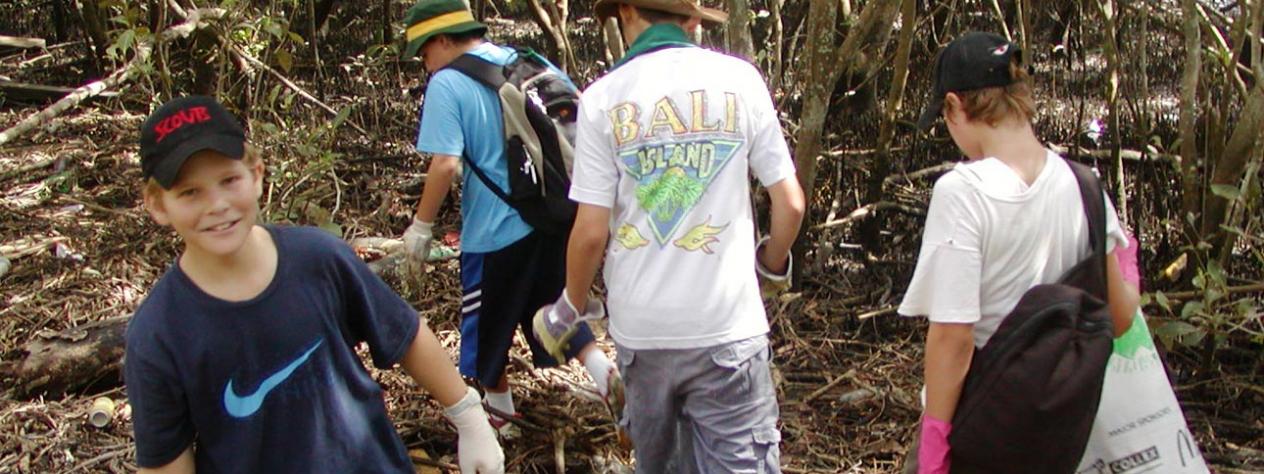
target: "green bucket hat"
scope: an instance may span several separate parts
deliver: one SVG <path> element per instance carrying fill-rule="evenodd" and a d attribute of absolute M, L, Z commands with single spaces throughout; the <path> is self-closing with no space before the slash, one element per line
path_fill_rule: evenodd
<path fill-rule="evenodd" d="M 420 0 L 408 10 L 405 16 L 405 36 L 407 44 L 403 57 L 410 58 L 416 56 L 421 46 L 432 37 L 437 34 L 459 34 L 477 30 L 485 33 L 488 29 L 485 25 L 475 20 L 472 14 L 462 0 Z"/>

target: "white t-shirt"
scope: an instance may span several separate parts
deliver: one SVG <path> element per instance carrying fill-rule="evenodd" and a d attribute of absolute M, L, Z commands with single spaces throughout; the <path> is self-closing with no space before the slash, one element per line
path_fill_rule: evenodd
<path fill-rule="evenodd" d="M 605 277 L 611 334 L 618 343 L 632 349 L 676 349 L 706 347 L 765 334 L 769 330 L 754 271 L 754 227 L 749 197 L 749 170 L 767 187 L 794 175 L 795 169 L 766 85 L 755 68 L 742 60 L 700 48 L 667 48 L 639 56 L 609 73 L 583 92 L 579 115 L 571 198 L 575 201 L 611 209 L 610 240 L 605 257 Z"/>
<path fill-rule="evenodd" d="M 927 316 L 933 323 L 972 323 L 975 347 L 983 347 L 1026 291 L 1036 285 L 1055 282 L 1067 271 L 1090 254 L 1088 226 L 1077 181 L 1068 163 L 1055 153 L 1049 151 L 1043 170 L 1029 187 L 1011 168 L 998 159 L 988 158 L 960 164 L 936 182 L 929 207 L 922 244 L 914 275 L 898 312 L 906 316 Z M 1106 199 L 1107 252 L 1128 245 L 1112 203 Z"/>

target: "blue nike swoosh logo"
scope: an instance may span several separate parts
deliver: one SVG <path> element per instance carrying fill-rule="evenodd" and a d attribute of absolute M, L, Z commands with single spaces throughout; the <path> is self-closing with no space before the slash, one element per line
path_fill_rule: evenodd
<path fill-rule="evenodd" d="M 224 392 L 224 406 L 230 415 L 237 418 L 245 418 L 255 413 L 261 406 L 267 394 L 284 381 L 300 366 L 307 361 L 310 356 L 323 342 L 323 337 L 299 357 L 277 372 L 263 380 L 254 393 L 244 396 L 238 396 L 233 389 L 233 382 L 230 378 Z"/>

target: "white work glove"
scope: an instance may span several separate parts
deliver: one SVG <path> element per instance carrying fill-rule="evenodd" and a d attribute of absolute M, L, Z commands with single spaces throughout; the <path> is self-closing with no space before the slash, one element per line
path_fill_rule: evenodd
<path fill-rule="evenodd" d="M 458 462 L 462 474 L 502 474 L 504 470 L 504 454 L 482 405 L 478 392 L 473 387 L 467 387 L 467 393 L 460 401 L 444 410 L 446 418 L 456 427 L 458 434 Z"/>
<path fill-rule="evenodd" d="M 414 269 L 420 269 L 428 257 L 431 244 L 433 240 L 433 223 L 422 221 L 415 217 L 413 222 L 403 235 L 404 247 L 406 254 L 408 264 Z"/>
<path fill-rule="evenodd" d="M 791 255 L 787 255 L 787 265 L 785 271 L 781 274 L 774 273 L 766 268 L 760 259 L 761 250 L 766 243 L 770 240 L 770 236 L 765 236 L 758 241 L 756 248 L 756 268 L 759 279 L 761 294 L 765 298 L 770 297 L 787 290 L 791 287 L 791 276 L 793 268 L 793 260 Z"/>

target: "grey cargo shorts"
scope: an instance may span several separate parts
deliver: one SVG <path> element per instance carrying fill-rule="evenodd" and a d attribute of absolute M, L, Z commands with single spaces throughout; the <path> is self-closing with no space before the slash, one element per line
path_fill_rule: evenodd
<path fill-rule="evenodd" d="M 779 473 L 779 409 L 770 371 L 770 352 L 767 335 L 704 348 L 671 350 L 632 350 L 616 344 L 618 366 L 625 380 L 626 403 L 621 424 L 626 428 L 633 443 L 637 473 Z"/>

